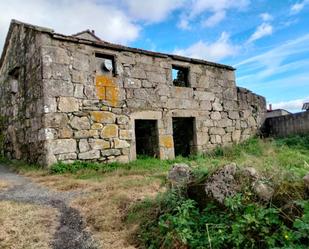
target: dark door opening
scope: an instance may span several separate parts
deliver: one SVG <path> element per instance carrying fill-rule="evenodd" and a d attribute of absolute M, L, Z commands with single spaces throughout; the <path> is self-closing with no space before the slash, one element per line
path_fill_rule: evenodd
<path fill-rule="evenodd" d="M 158 138 L 157 121 L 155 120 L 135 120 L 135 128 L 136 148 L 136 152 L 137 156 L 143 156 L 158 157 L 159 148 L 158 143 Z"/>
<path fill-rule="evenodd" d="M 179 156 L 180 155 L 186 157 L 194 153 L 194 146 L 195 142 L 194 135 L 194 118 L 190 117 L 189 118 L 185 117 L 186 118 L 180 117 L 177 117 L 173 118 L 173 134 L 174 142 L 175 156 Z"/>

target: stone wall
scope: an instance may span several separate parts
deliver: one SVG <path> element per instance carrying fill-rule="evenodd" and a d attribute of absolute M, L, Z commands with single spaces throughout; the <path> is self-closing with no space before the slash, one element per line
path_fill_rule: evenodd
<path fill-rule="evenodd" d="M 5 155 L 10 158 L 23 159 L 32 162 L 36 162 L 43 163 L 44 157 L 44 136 L 41 135 L 43 125 L 42 122 L 43 105 L 42 98 L 43 94 L 41 74 L 41 56 L 39 47 L 40 39 L 38 32 L 30 28 L 19 25 L 11 26 L 10 32 L 11 36 L 6 42 L 7 52 L 1 59 L 0 74 L 0 117 L 4 124 L 3 135 L 3 145 Z"/>
<path fill-rule="evenodd" d="M 136 158 L 134 120 L 139 119 L 157 120 L 159 149 L 159 157 L 163 159 L 174 158 L 172 117 L 193 117 L 195 128 L 194 145 L 197 151 L 202 153 L 219 146 L 231 145 L 256 134 L 263 121 L 263 117 L 266 110 L 265 99 L 245 89 L 236 87 L 234 70 L 227 66 L 162 54 L 113 46 L 103 43 L 94 43 L 45 31 L 40 33 L 40 37 L 36 47 L 35 42 L 25 46 L 30 51 L 36 52 L 34 57 L 29 52 L 22 59 L 26 61 L 30 58 L 37 63 L 34 70 L 32 64 L 25 63 L 30 70 L 28 76 L 33 75 L 39 79 L 31 81 L 32 87 L 27 90 L 27 99 L 20 99 L 19 105 L 33 108 L 23 119 L 18 118 L 23 112 L 12 113 L 13 108 L 4 102 L 0 113 L 11 112 L 4 115 L 31 123 L 27 126 L 14 123 L 16 130 L 20 130 L 32 138 L 25 141 L 32 142 L 36 158 L 44 152 L 44 164 L 49 165 L 58 161 L 87 160 L 109 162 L 115 161 L 126 162 Z M 174 87 L 172 80 L 172 65 L 189 68 L 188 80 L 191 87 Z M 109 74 L 101 74 L 98 65 L 98 54 L 108 56 L 114 60 L 114 71 Z M 7 90 L 1 90 L 5 98 L 16 98 Z M 6 65 L 18 55 L 7 53 Z M 21 141 L 8 138 L 11 144 L 22 145 Z M 18 158 L 29 158 L 22 153 Z M 2 70 L 2 75 L 6 75 L 8 71 Z M 2 87 L 9 84 L 1 83 Z"/>
<path fill-rule="evenodd" d="M 160 158 L 165 159 L 174 157 L 172 117 L 195 117 L 196 134 L 195 139 L 196 151 L 203 152 L 220 145 L 227 145 L 247 139 L 251 135 L 255 134 L 262 121 L 265 108 L 265 101 L 262 97 L 255 95 L 248 91 L 236 88 L 233 70 L 202 64 L 194 64 L 187 62 L 174 60 L 168 56 L 164 57 L 131 52 L 97 48 L 91 46 L 55 39 L 50 39 L 49 45 L 42 48 L 43 54 L 43 83 L 46 97 L 45 108 L 47 112 L 45 116 L 45 125 L 50 135 L 48 136 L 49 150 L 48 159 L 50 163 L 59 160 L 69 161 L 78 159 L 82 160 L 117 161 L 125 162 L 136 158 L 135 149 L 134 119 L 155 119 L 158 123 L 159 144 Z M 115 67 L 115 75 L 110 76 L 100 75 L 97 70 L 95 53 L 114 55 Z M 171 69 L 174 64 L 189 68 L 189 88 L 173 86 Z"/>
<path fill-rule="evenodd" d="M 253 93 L 249 90 L 241 87 L 237 87 L 238 97 L 239 119 L 240 123 L 241 135 L 241 142 L 247 139 L 254 134 L 260 134 L 261 132 L 260 128 L 264 124 L 266 112 L 266 103 L 265 98 L 259 95 Z"/>
<path fill-rule="evenodd" d="M 269 136 L 281 137 L 296 134 L 309 134 L 309 111 L 305 111 L 307 112 L 303 112 L 292 114 L 276 117 L 268 118 L 265 120 L 265 124 L 263 128 L 264 132 L 264 135 Z"/>

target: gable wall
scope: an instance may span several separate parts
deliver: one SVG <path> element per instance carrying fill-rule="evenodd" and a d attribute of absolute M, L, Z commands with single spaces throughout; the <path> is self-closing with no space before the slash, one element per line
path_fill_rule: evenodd
<path fill-rule="evenodd" d="M 22 159 L 31 162 L 36 162 L 43 163 L 44 159 L 44 132 L 42 120 L 43 114 L 43 95 L 41 69 L 41 56 L 40 51 L 41 35 L 32 29 L 27 28 L 21 25 L 17 25 L 13 27 L 10 41 L 8 47 L 7 52 L 0 70 L 0 117 L 2 124 L 2 141 L 0 141 L 3 153 L 9 158 Z"/>

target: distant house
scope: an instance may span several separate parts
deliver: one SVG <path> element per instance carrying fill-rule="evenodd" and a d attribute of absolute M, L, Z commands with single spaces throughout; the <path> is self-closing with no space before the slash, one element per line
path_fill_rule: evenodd
<path fill-rule="evenodd" d="M 309 102 L 307 102 L 303 104 L 302 110 L 304 110 L 309 111 Z"/>
<path fill-rule="evenodd" d="M 290 112 L 284 109 L 274 109 L 273 111 L 272 106 L 271 104 L 270 104 L 266 114 L 266 118 L 268 118 L 282 116 L 291 114 Z"/>

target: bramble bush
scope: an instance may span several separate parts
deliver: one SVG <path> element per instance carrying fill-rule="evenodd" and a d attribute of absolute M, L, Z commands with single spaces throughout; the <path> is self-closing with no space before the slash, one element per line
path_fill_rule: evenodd
<path fill-rule="evenodd" d="M 303 215 L 295 219 L 291 227 L 285 224 L 282 210 L 274 207 L 270 204 L 266 205 L 259 203 L 246 203 L 245 199 L 239 194 L 232 198 L 227 199 L 224 206 L 219 206 L 214 203 L 209 203 L 204 210 L 199 210 L 195 201 L 185 198 L 181 193 L 173 191 L 170 191 L 160 196 L 152 206 L 148 204 L 148 208 L 157 210 L 157 213 L 150 212 L 152 215 L 145 217 L 141 224 L 138 236 L 141 247 L 153 249 L 158 248 L 192 248 L 196 249 L 209 248 L 304 248 L 308 248 L 309 242 L 309 201 L 301 201 L 296 203 L 303 209 Z"/>

